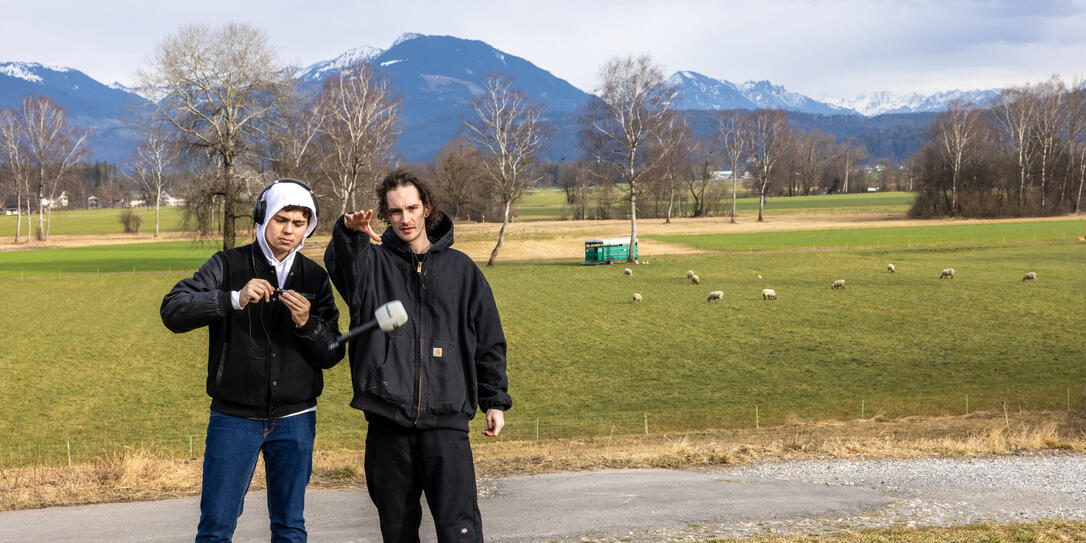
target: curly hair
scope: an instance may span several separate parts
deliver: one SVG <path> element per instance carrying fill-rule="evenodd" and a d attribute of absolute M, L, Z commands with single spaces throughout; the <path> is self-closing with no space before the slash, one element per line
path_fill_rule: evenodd
<path fill-rule="evenodd" d="M 402 168 L 396 168 L 386 176 L 376 190 L 376 194 L 378 202 L 378 218 L 389 224 L 389 210 L 386 197 L 388 192 L 402 186 L 414 185 L 418 191 L 420 199 L 424 207 L 430 210 L 429 214 L 426 218 L 425 224 L 427 231 L 432 231 L 440 221 L 441 213 L 431 190 L 428 185 L 413 174 Z"/>

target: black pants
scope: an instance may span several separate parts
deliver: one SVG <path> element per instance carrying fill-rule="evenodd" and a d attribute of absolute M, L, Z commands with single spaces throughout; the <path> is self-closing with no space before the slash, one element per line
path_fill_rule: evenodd
<path fill-rule="evenodd" d="M 477 502 L 477 490 L 468 432 L 446 429 L 421 430 L 402 427 L 373 417 L 369 424 L 364 463 L 368 492 L 378 511 L 384 543 L 418 543 L 422 512 L 420 497 L 423 491 L 436 525 L 438 542 L 483 542 L 481 518 Z"/>

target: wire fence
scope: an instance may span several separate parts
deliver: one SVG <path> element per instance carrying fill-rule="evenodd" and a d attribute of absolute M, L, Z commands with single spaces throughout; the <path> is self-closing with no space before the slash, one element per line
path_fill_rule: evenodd
<path fill-rule="evenodd" d="M 584 438 L 624 435 L 643 435 L 698 431 L 769 428 L 799 421 L 811 422 L 865 420 L 880 417 L 891 419 L 912 416 L 934 416 L 965 415 L 979 411 L 1000 413 L 1011 422 L 1025 412 L 1078 410 L 1086 403 L 1086 392 L 1076 387 L 1060 387 L 1035 391 L 1027 397 L 1015 393 L 940 397 L 926 403 L 926 409 L 916 410 L 916 399 L 901 405 L 881 400 L 874 403 L 861 399 L 804 413 L 788 406 L 760 404 L 724 409 L 647 410 L 577 414 L 534 413 L 513 409 L 508 414 L 498 441 L 523 441 Z M 0 469 L 24 466 L 70 466 L 111 460 L 131 451 L 144 451 L 161 458 L 197 460 L 203 458 L 205 430 L 201 428 L 190 433 L 167 435 L 140 435 L 125 431 L 123 438 L 94 439 L 76 434 L 33 442 L 8 438 L 0 439 Z M 317 450 L 364 450 L 366 429 L 364 422 L 348 425 L 319 421 L 315 446 Z M 472 423 L 472 435 L 477 437 L 485 426 L 485 418 L 479 415 Z"/>

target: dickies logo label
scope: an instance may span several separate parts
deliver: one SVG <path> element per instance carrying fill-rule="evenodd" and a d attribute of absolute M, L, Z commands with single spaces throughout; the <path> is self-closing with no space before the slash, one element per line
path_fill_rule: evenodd
<path fill-rule="evenodd" d="M 436 358 L 438 358 L 443 357 L 443 349 L 440 347 L 434 347 L 432 350 L 432 356 Z"/>

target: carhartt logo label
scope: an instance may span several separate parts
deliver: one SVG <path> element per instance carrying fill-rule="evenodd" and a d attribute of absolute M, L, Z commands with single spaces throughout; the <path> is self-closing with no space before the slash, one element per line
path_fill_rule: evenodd
<path fill-rule="evenodd" d="M 436 357 L 442 357 L 443 355 L 443 351 L 441 347 L 435 347 L 431 350 L 433 351 L 433 356 Z"/>

